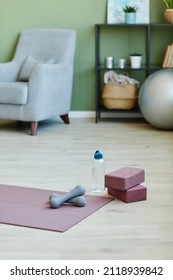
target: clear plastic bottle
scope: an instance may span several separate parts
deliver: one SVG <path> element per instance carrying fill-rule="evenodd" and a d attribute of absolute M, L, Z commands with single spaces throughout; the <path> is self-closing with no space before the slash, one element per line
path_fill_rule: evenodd
<path fill-rule="evenodd" d="M 92 172 L 92 190 L 95 192 L 101 192 L 105 191 L 105 185 L 104 181 L 105 173 L 105 162 L 103 158 L 103 154 L 99 151 L 97 150 L 94 155 L 94 158 Z"/>

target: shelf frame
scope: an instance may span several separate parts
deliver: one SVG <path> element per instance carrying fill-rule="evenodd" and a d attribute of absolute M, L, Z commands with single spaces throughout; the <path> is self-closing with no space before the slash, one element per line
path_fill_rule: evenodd
<path fill-rule="evenodd" d="M 101 72 L 109 71 L 110 69 L 107 69 L 104 65 L 100 65 L 100 39 L 101 29 L 104 28 L 141 28 L 145 29 L 145 49 L 146 63 L 139 69 L 132 69 L 128 64 L 123 70 L 124 71 L 138 71 L 145 72 L 145 76 L 146 78 L 152 73 L 162 68 L 162 67 L 163 66 L 154 64 L 153 66 L 151 63 L 151 32 L 152 28 L 157 28 L 162 27 L 166 28 L 173 27 L 173 25 L 168 23 L 154 23 L 142 24 L 144 23 L 138 24 L 126 24 L 122 23 L 116 24 L 106 24 L 104 23 L 100 24 L 95 24 L 95 113 L 96 111 L 95 120 L 97 124 L 98 122 L 101 117 L 101 113 L 105 112 L 107 113 L 118 112 L 120 111 L 126 113 L 127 111 L 127 110 L 105 109 L 101 104 L 101 79 L 100 74 L 101 76 Z M 129 113 L 130 113 L 139 112 L 139 108 L 132 110 L 128 110 L 128 114 Z M 122 71 L 122 70 L 121 68 L 117 67 L 113 67 L 111 70 L 113 70 Z"/>

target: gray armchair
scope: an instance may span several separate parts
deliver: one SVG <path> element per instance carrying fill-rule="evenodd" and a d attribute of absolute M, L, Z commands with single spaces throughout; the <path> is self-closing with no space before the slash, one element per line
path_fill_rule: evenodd
<path fill-rule="evenodd" d="M 44 120 L 51 118 L 55 116 L 60 116 L 65 123 L 69 123 L 69 118 L 68 114 L 71 106 L 71 101 L 73 78 L 73 69 L 76 39 L 76 33 L 74 30 L 62 29 L 37 29 L 33 30 L 28 30 L 21 32 L 15 53 L 12 61 L 5 63 L 0 63 L 0 119 L 14 120 L 31 123 L 31 135 L 36 135 L 37 133 L 38 122 Z"/>

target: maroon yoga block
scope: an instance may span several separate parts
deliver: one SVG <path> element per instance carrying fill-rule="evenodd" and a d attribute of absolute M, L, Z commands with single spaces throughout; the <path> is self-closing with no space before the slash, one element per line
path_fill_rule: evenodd
<path fill-rule="evenodd" d="M 108 187 L 121 190 L 126 190 L 142 183 L 145 179 L 145 173 L 143 169 L 128 167 L 123 167 L 123 168 L 116 170 L 110 173 L 105 174 L 105 187 L 110 188 Z"/>
<path fill-rule="evenodd" d="M 135 202 L 145 200 L 147 199 L 147 188 L 145 186 L 141 185 L 138 185 L 125 191 L 113 189 L 114 188 L 108 188 L 108 194 L 109 194 L 114 197 L 127 203 L 131 202 Z"/>

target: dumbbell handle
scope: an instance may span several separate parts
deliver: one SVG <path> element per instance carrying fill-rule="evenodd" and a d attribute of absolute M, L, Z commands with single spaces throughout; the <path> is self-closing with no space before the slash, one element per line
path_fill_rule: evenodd
<path fill-rule="evenodd" d="M 75 197 L 84 195 L 85 191 L 85 188 L 83 186 L 79 185 L 77 186 L 71 191 L 70 192 L 63 195 L 60 195 L 60 196 L 56 198 L 56 208 L 57 208 L 62 204 L 65 202 L 70 200 L 71 199 L 75 198 Z M 51 205 L 51 200 L 50 202 L 50 207 Z"/>
<path fill-rule="evenodd" d="M 81 207 L 85 206 L 86 202 L 86 200 L 84 196 L 80 196 L 73 198 L 69 200 L 65 201 L 65 203 L 69 203 L 79 207 Z M 49 201 L 52 202 L 52 198 L 56 199 L 56 198 L 60 196 L 60 195 L 56 193 L 52 193 L 49 198 Z"/>

